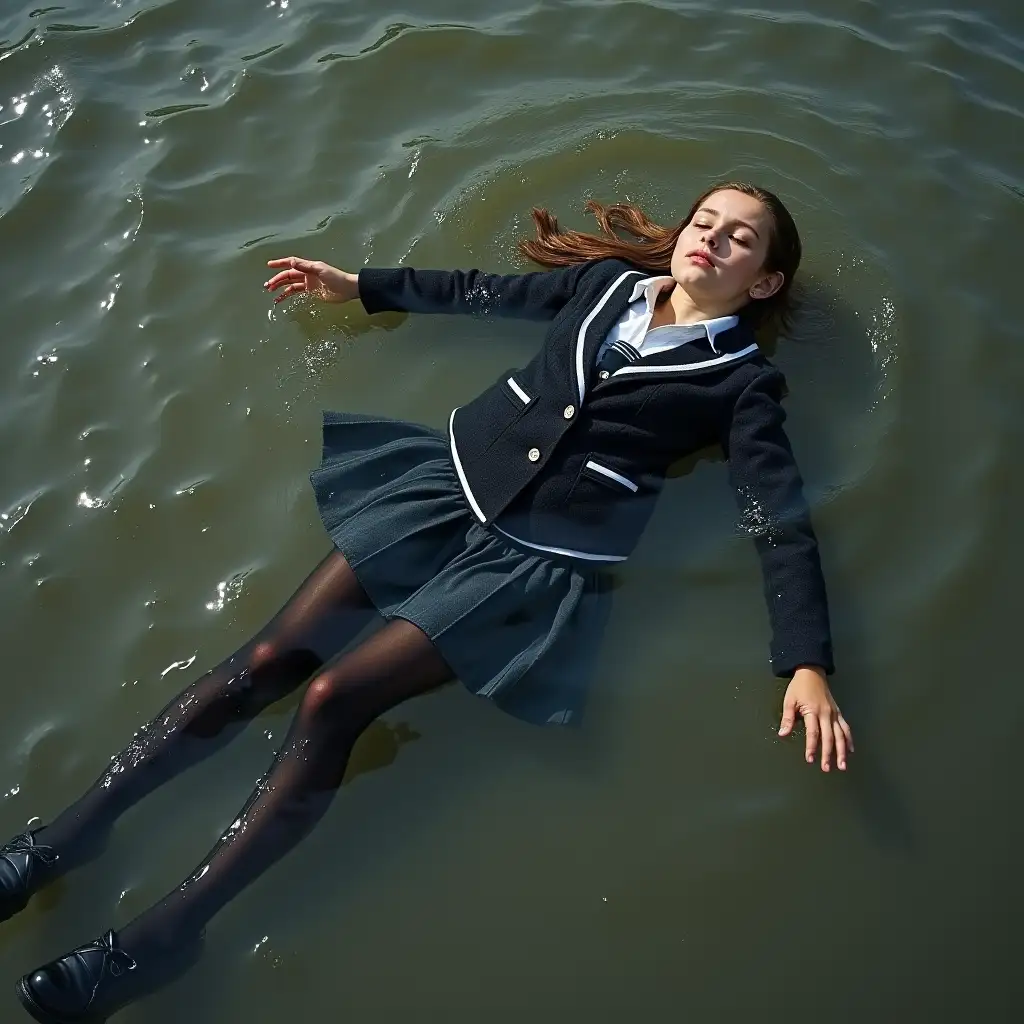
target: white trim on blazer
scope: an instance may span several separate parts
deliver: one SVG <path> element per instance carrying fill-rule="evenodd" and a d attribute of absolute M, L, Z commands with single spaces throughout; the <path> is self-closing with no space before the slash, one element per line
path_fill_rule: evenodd
<path fill-rule="evenodd" d="M 623 281 L 630 276 L 644 276 L 638 271 L 626 271 L 619 276 L 609 287 L 605 293 L 586 317 L 580 327 L 577 338 L 576 355 L 576 365 L 577 387 L 580 403 L 582 405 L 586 389 L 586 374 L 584 364 L 585 335 L 589 326 Z"/>
<path fill-rule="evenodd" d="M 455 441 L 454 430 L 454 418 L 458 408 L 452 411 L 449 422 L 449 433 L 450 447 L 453 461 L 461 486 L 473 512 L 481 522 L 485 522 L 486 518 L 474 496 L 464 472 Z"/>
<path fill-rule="evenodd" d="M 695 373 L 743 360 L 759 351 L 759 346 L 755 343 L 742 350 L 699 362 L 673 365 L 657 365 L 643 366 L 638 364 L 625 366 L 615 371 L 611 377 L 630 374 L 687 373 Z"/>

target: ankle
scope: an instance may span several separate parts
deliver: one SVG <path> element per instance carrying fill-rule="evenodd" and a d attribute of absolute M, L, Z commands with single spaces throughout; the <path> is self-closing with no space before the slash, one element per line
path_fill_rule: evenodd
<path fill-rule="evenodd" d="M 135 959 L 148 959 L 193 945 L 202 938 L 202 928 L 189 925 L 184 921 L 169 920 L 170 915 L 160 915 L 159 906 L 150 909 L 118 931 L 121 947 Z"/>
<path fill-rule="evenodd" d="M 96 859 L 106 850 L 110 837 L 110 829 L 77 830 L 73 831 L 50 824 L 34 831 L 35 840 L 38 845 L 49 848 L 57 859 L 51 869 L 55 874 L 61 874 Z"/>

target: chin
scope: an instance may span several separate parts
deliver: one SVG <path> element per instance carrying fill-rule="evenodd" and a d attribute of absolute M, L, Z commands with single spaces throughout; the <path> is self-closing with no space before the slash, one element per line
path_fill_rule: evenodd
<path fill-rule="evenodd" d="M 718 275 L 715 268 L 705 268 L 695 264 L 687 262 L 682 268 L 672 274 L 679 283 L 691 283 L 702 285 L 704 290 L 708 290 L 708 285 L 716 281 Z"/>
<path fill-rule="evenodd" d="M 720 286 L 720 282 L 714 279 L 714 271 L 707 271 L 696 268 L 692 268 L 690 272 L 676 275 L 677 282 L 694 298 L 700 298 L 706 301 L 719 301 L 724 290 Z"/>

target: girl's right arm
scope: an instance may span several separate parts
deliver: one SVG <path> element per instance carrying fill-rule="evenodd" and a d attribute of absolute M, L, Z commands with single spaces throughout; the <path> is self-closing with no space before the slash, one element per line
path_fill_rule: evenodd
<path fill-rule="evenodd" d="M 365 268 L 356 275 L 339 270 L 325 263 L 293 258 L 270 260 L 267 265 L 280 271 L 264 285 L 269 291 L 284 290 L 274 298 L 277 303 L 294 294 L 307 292 L 325 301 L 344 302 L 359 297 L 368 313 L 395 311 L 422 313 L 463 313 L 549 320 L 573 297 L 582 274 L 593 264 L 583 263 L 555 270 L 514 275 L 494 275 L 475 270 L 463 271 L 414 270 L 410 268 L 381 269 Z"/>

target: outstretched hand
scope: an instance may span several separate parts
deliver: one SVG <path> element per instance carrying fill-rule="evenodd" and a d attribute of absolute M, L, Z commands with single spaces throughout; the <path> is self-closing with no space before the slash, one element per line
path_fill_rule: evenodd
<path fill-rule="evenodd" d="M 845 772 L 847 765 L 847 754 L 854 751 L 852 734 L 829 689 L 824 672 L 816 667 L 802 667 L 797 669 L 786 691 L 779 737 L 784 737 L 792 733 L 797 715 L 803 718 L 806 733 L 805 758 L 808 763 L 813 763 L 819 742 L 821 746 L 821 770 L 829 772 L 834 753 L 838 769 Z"/>
<path fill-rule="evenodd" d="M 284 288 L 274 299 L 276 305 L 293 294 L 307 293 L 322 301 L 331 302 L 346 302 L 358 297 L 358 275 L 346 272 L 320 261 L 311 261 L 295 257 L 268 260 L 268 266 L 281 271 L 265 283 L 264 288 L 271 292 Z"/>

